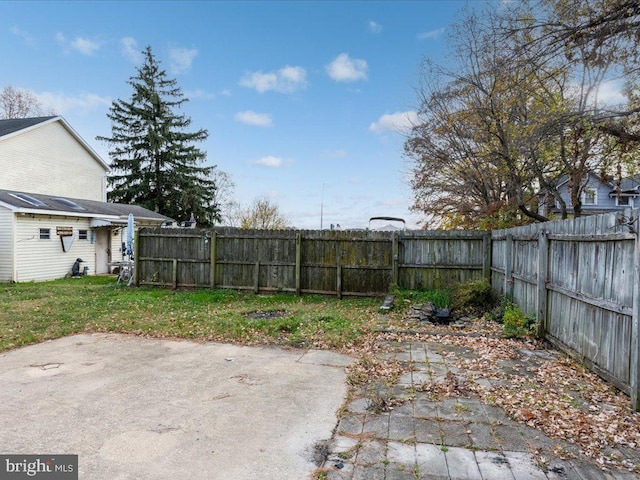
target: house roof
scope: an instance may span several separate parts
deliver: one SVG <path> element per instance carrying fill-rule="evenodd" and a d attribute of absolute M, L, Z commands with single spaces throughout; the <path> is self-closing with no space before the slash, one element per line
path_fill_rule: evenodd
<path fill-rule="evenodd" d="M 4 119 L 0 120 L 0 137 L 16 132 L 26 129 L 33 126 L 51 119 L 56 117 L 52 116 L 48 116 L 44 117 L 23 118 L 9 119 Z"/>
<path fill-rule="evenodd" d="M 613 182 L 607 181 L 602 178 L 598 175 L 592 171 L 588 171 L 587 175 L 592 178 L 604 185 L 614 188 L 615 186 Z M 566 174 L 562 174 L 557 180 L 556 188 L 558 188 L 569 181 L 570 177 Z"/>
<path fill-rule="evenodd" d="M 636 176 L 632 177 L 627 177 L 622 179 L 620 185 L 620 192 L 630 192 L 635 190 L 637 194 L 638 187 L 640 184 L 640 177 Z M 615 190 L 613 193 L 616 194 Z"/>
<path fill-rule="evenodd" d="M 18 212 L 87 217 L 102 217 L 126 219 L 130 213 L 136 218 L 145 220 L 166 221 L 171 221 L 172 219 L 163 215 L 144 208 L 140 206 L 72 198 L 7 190 L 0 190 L 0 204 Z"/>
<path fill-rule="evenodd" d="M 48 116 L 46 117 L 37 117 L 17 119 L 8 119 L 0 120 L 0 141 L 41 127 L 52 123 L 59 122 L 88 152 L 105 170 L 109 170 L 109 164 L 102 159 L 93 149 L 66 121 L 62 116 Z"/>

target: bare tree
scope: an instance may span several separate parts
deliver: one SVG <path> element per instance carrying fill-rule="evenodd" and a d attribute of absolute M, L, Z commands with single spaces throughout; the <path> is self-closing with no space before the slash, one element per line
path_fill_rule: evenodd
<path fill-rule="evenodd" d="M 10 86 L 5 86 L 0 93 L 0 119 L 24 118 L 44 116 L 53 113 L 45 111 L 44 107 L 33 92 L 25 89 L 16 89 Z"/>
<path fill-rule="evenodd" d="M 584 109 L 580 112 L 581 119 L 589 122 L 603 133 L 614 138 L 620 143 L 640 143 L 640 104 L 638 100 L 640 75 L 640 2 L 636 0 L 522 0 L 513 6 L 512 17 L 514 21 L 508 24 L 503 32 L 505 37 L 525 34 L 531 41 L 521 43 L 517 54 L 526 62 L 532 62 L 539 65 L 554 63 L 570 69 L 582 69 L 601 70 L 607 65 L 607 77 L 600 80 L 623 82 L 627 103 L 615 105 L 592 104 L 592 108 Z"/>
<path fill-rule="evenodd" d="M 235 185 L 231 177 L 228 173 L 215 168 L 210 176 L 215 185 L 213 200 L 214 204 L 218 205 L 220 218 L 216 221 L 232 226 L 236 226 L 239 215 L 240 207 L 233 195 Z"/>
<path fill-rule="evenodd" d="M 512 8 L 492 10 L 469 10 L 452 29 L 452 46 L 446 67 L 425 61 L 420 91 L 420 124 L 414 127 L 405 144 L 405 153 L 415 162 L 411 184 L 415 196 L 414 208 L 448 227 L 499 228 L 548 219 L 537 211 L 537 193 L 544 190 L 554 197 L 566 218 L 569 203 L 575 216 L 581 216 L 582 198 L 589 172 L 610 180 L 616 170 L 621 171 L 620 162 L 630 159 L 629 146 L 638 124 L 633 105 L 640 106 L 640 90 L 628 87 L 629 104 L 625 114 L 613 110 L 598 98 L 600 87 L 618 72 L 622 61 L 630 72 L 634 56 L 615 53 L 631 38 L 608 36 L 602 41 L 567 42 L 561 51 L 551 42 L 548 29 L 559 28 L 550 20 L 561 14 L 565 17 L 573 12 L 564 10 L 565 3 L 576 7 L 577 15 L 587 15 L 577 5 L 602 4 L 597 0 L 539 0 L 546 8 L 546 27 L 531 28 L 541 24 L 529 2 L 523 0 Z M 566 181 L 570 197 L 566 203 L 558 189 Z M 580 22 L 577 17 L 566 19 L 564 25 Z"/>
<path fill-rule="evenodd" d="M 530 166 L 531 153 L 541 148 L 531 138 L 532 120 L 540 116 L 541 103 L 534 101 L 540 87 L 530 78 L 529 71 L 515 66 L 509 51 L 512 47 L 496 35 L 495 15 L 470 11 L 454 28 L 452 53 L 453 65 L 445 67 L 426 62 L 421 76 L 423 83 L 420 92 L 420 116 L 422 123 L 415 127 L 405 143 L 405 152 L 415 163 L 412 186 L 416 200 L 413 207 L 440 221 L 446 227 L 485 228 L 507 227 L 533 220 L 547 220 L 533 208 L 535 171 Z"/>
<path fill-rule="evenodd" d="M 240 228 L 249 229 L 285 229 L 290 227 L 289 222 L 280 211 L 278 205 L 265 198 L 256 198 L 249 207 L 240 211 Z"/>

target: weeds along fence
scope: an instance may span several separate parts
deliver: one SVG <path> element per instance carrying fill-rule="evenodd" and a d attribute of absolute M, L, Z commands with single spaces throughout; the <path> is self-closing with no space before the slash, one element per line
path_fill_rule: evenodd
<path fill-rule="evenodd" d="M 494 289 L 512 299 L 526 314 L 535 314 L 539 327 L 539 334 L 578 359 L 591 369 L 629 395 L 636 410 L 640 409 L 639 383 L 640 365 L 639 323 L 640 317 L 640 245 L 637 232 L 640 227 L 637 221 L 640 210 L 628 210 L 624 212 L 585 217 L 573 220 L 548 222 L 492 232 L 492 267 L 491 279 Z"/>
<path fill-rule="evenodd" d="M 393 284 L 410 289 L 442 288 L 456 282 L 463 282 L 488 277 L 490 272 L 490 234 L 479 232 L 449 231 L 444 232 L 412 231 L 392 232 L 346 231 L 250 230 L 227 228 L 217 228 L 213 230 L 145 228 L 140 230 L 137 236 L 136 277 L 137 284 L 170 287 L 199 287 L 226 288 L 259 292 L 284 292 L 325 294 L 339 296 L 368 296 L 385 294 Z"/>

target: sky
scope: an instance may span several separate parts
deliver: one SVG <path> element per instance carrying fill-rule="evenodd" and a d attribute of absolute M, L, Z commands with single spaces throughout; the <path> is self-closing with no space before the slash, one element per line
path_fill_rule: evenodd
<path fill-rule="evenodd" d="M 107 112 L 113 100 L 129 98 L 133 90 L 127 82 L 141 62 L 141 52 L 148 44 L 170 78 L 175 78 L 188 99 L 179 112 L 191 117 L 193 129 L 208 129 L 209 138 L 197 146 L 208 153 L 206 162 L 229 174 L 234 184 L 233 197 L 244 207 L 257 198 L 269 198 L 295 228 L 367 228 L 370 216 L 404 217 L 408 227 L 416 227 L 422 216 L 410 211 L 413 198 L 408 182 L 412 163 L 403 155 L 404 138 L 418 107 L 419 66 L 426 57 L 440 62 L 446 59 L 446 33 L 465 2 L 453 0 L 404 1 L 169 1 L 17 2 L 0 0 L 0 88 L 9 86 L 31 90 L 45 107 L 63 116 L 102 158 L 109 162 L 108 147 L 95 138 L 112 134 Z"/>

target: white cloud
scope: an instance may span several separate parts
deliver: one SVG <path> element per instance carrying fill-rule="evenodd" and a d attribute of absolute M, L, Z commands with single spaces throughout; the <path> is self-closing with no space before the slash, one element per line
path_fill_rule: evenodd
<path fill-rule="evenodd" d="M 254 164 L 270 168 L 279 168 L 284 165 L 284 161 L 282 158 L 271 156 L 267 156 L 262 158 L 255 161 Z"/>
<path fill-rule="evenodd" d="M 92 93 L 82 93 L 76 96 L 69 95 L 59 92 L 42 92 L 35 95 L 47 110 L 51 110 L 57 114 L 63 114 L 71 110 L 91 110 L 98 107 L 110 106 L 112 102 L 111 98 L 107 97 L 103 97 Z"/>
<path fill-rule="evenodd" d="M 307 84 L 306 79 L 306 70 L 298 66 L 291 66 L 287 65 L 279 70 L 265 73 L 261 71 L 253 72 L 246 72 L 239 82 L 240 85 L 248 88 L 252 88 L 261 93 L 271 90 L 282 93 L 291 93 L 297 90 L 305 88 Z"/>
<path fill-rule="evenodd" d="M 273 122 L 270 114 L 262 113 L 258 113 L 250 110 L 236 113 L 234 117 L 235 121 L 249 125 L 264 127 L 273 127 Z"/>
<path fill-rule="evenodd" d="M 31 46 L 35 46 L 36 42 L 35 38 L 32 35 L 16 26 L 12 26 L 9 30 L 11 34 L 12 34 L 22 39 L 27 45 Z"/>
<path fill-rule="evenodd" d="M 601 83 L 597 91 L 595 100 L 599 106 L 615 106 L 625 104 L 628 102 L 628 98 L 623 94 L 621 83 L 614 81 L 606 81 Z"/>
<path fill-rule="evenodd" d="M 437 39 L 444 33 L 445 29 L 444 27 L 438 29 L 425 32 L 417 34 L 417 39 L 421 40 L 432 39 Z"/>
<path fill-rule="evenodd" d="M 193 61 L 198 54 L 198 49 L 191 49 L 175 47 L 169 49 L 169 63 L 172 74 L 180 74 L 186 72 L 192 65 Z"/>
<path fill-rule="evenodd" d="M 391 114 L 387 114 L 383 115 L 369 126 L 369 130 L 378 133 L 383 133 L 387 131 L 399 133 L 407 133 L 413 126 L 417 124 L 419 119 L 416 111 L 406 111 L 404 112 L 398 112 Z"/>
<path fill-rule="evenodd" d="M 622 82 L 618 80 L 609 80 L 603 82 L 596 88 L 587 91 L 586 87 L 577 83 L 572 83 L 567 87 L 568 96 L 579 102 L 585 95 L 588 95 L 586 99 L 590 108 L 597 108 L 616 107 L 628 102 L 628 98 L 624 95 Z"/>
<path fill-rule="evenodd" d="M 325 66 L 326 72 L 334 81 L 341 82 L 354 82 L 354 81 L 367 79 L 368 67 L 367 62 L 362 59 L 351 59 L 347 53 L 342 53 L 335 58 L 331 63 Z"/>
<path fill-rule="evenodd" d="M 371 33 L 377 34 L 381 32 L 383 28 L 382 25 L 381 25 L 376 22 L 372 20 L 370 20 L 368 25 Z"/>
<path fill-rule="evenodd" d="M 100 43 L 93 41 L 89 39 L 80 37 L 76 37 L 70 44 L 70 47 L 75 50 L 84 55 L 90 56 L 97 51 L 101 47 Z"/>
<path fill-rule="evenodd" d="M 55 36 L 56 42 L 64 48 L 66 53 L 71 50 L 75 50 L 77 52 L 87 56 L 93 55 L 101 46 L 101 43 L 82 37 L 77 37 L 72 41 L 68 41 L 64 34 L 61 32 L 57 32 Z"/>
<path fill-rule="evenodd" d="M 223 90 L 219 92 L 220 95 L 227 96 L 231 96 L 231 91 L 228 89 L 223 89 Z"/>
<path fill-rule="evenodd" d="M 131 37 L 124 37 L 120 40 L 121 48 L 121 52 L 123 56 L 131 61 L 132 63 L 137 64 L 141 63 L 144 58 L 135 38 Z"/>

